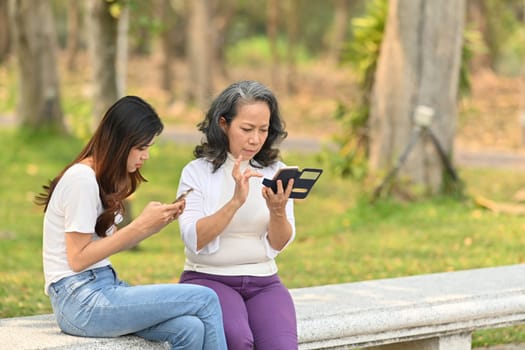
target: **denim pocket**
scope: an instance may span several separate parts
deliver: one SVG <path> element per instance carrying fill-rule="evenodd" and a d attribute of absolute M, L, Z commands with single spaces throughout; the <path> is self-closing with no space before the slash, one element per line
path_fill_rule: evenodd
<path fill-rule="evenodd" d="M 64 284 L 63 287 L 67 292 L 68 293 L 74 293 L 80 288 L 95 280 L 97 278 L 91 270 L 89 270 L 73 276 L 67 277 L 67 279 Z"/>

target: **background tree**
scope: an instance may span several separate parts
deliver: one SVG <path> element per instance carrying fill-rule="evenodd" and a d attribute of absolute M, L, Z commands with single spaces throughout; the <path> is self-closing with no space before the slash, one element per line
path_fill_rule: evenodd
<path fill-rule="evenodd" d="M 228 72 L 226 60 L 227 38 L 228 32 L 232 25 L 232 21 L 237 9 L 237 1 L 233 0 L 216 0 L 213 4 L 214 10 L 211 12 L 214 13 L 213 20 L 213 24 L 214 28 L 213 33 L 213 61 L 216 72 L 222 75 L 222 77 L 227 79 L 229 74 Z"/>
<path fill-rule="evenodd" d="M 66 55 L 66 65 L 68 70 L 72 71 L 76 70 L 77 66 L 77 58 L 80 46 L 80 40 L 81 10 L 80 2 L 71 0 L 67 2 L 67 32 Z"/>
<path fill-rule="evenodd" d="M 118 16 L 117 33 L 117 40 L 116 63 L 115 61 L 116 69 L 117 91 L 118 99 L 126 94 L 127 80 L 128 52 L 128 39 L 129 25 L 130 13 L 129 6 L 124 3 L 119 5 L 118 8 L 119 8 L 117 18 Z"/>
<path fill-rule="evenodd" d="M 8 15 L 8 0 L 0 0 L 0 63 L 2 63 L 7 57 L 10 51 L 10 35 Z"/>
<path fill-rule="evenodd" d="M 490 37 L 487 15 L 487 7 L 486 2 L 478 0 L 467 0 L 467 22 L 469 26 L 476 30 L 479 34 L 480 40 L 484 45 L 483 51 L 479 52 L 473 56 L 470 62 L 470 70 L 475 73 L 476 72 L 487 69 L 491 69 L 494 65 L 493 57 L 491 56 L 486 48 L 486 44 Z"/>
<path fill-rule="evenodd" d="M 127 42 L 129 14 L 128 4 L 115 1 L 97 0 L 90 0 L 87 4 L 88 24 L 88 39 L 90 58 L 93 68 L 92 76 L 93 96 L 93 107 L 96 124 L 103 117 L 105 112 L 116 100 L 124 95 L 126 90 L 126 71 L 128 56 L 127 52 L 128 48 Z M 130 200 L 125 200 L 122 226 L 132 221 L 132 206 Z"/>
<path fill-rule="evenodd" d="M 525 54 L 522 57 L 522 63 L 520 79 L 521 98 L 520 102 L 519 123 L 521 131 L 521 141 L 522 145 L 525 145 Z M 525 29 L 525 14 L 522 20 Z M 525 0 L 522 2 L 525 9 Z M 525 34 L 523 40 L 525 43 Z"/>
<path fill-rule="evenodd" d="M 369 122 L 370 134 L 370 170 L 378 172 L 387 170 L 394 165 L 406 147 L 415 126 L 413 116 L 417 106 L 422 105 L 432 108 L 435 113 L 431 129 L 447 155 L 451 155 L 455 132 L 459 75 L 465 11 L 465 0 L 434 1 L 430 0 L 390 0 L 389 5 L 387 22 L 373 88 Z M 410 182 L 422 186 L 426 193 L 436 193 L 440 191 L 444 182 L 444 167 L 438 153 L 429 138 L 422 138 L 412 150 L 400 172 L 401 176 L 406 177 Z"/>
<path fill-rule="evenodd" d="M 88 44 L 91 64 L 92 68 L 93 108 L 93 114 L 97 124 L 107 109 L 118 99 L 116 62 L 117 52 L 118 17 L 112 15 L 111 7 L 116 5 L 111 2 L 103 0 L 89 0 L 87 3 L 87 20 Z"/>
<path fill-rule="evenodd" d="M 188 27 L 187 31 L 188 37 L 187 43 L 188 47 L 187 54 L 187 59 L 189 66 L 190 77 L 188 82 L 189 86 L 188 97 L 189 101 L 197 104 L 200 108 L 204 108 L 208 104 L 213 92 L 212 58 L 213 56 L 213 45 L 210 45 L 212 37 L 212 27 L 210 24 L 212 22 L 210 2 L 206 0 L 195 0 L 188 3 L 189 19 Z"/>
<path fill-rule="evenodd" d="M 162 27 L 160 33 L 160 41 L 163 58 L 162 64 L 161 85 L 162 89 L 168 94 L 168 98 L 170 103 L 174 102 L 175 98 L 175 93 L 172 86 L 175 77 L 174 66 L 176 55 L 175 46 L 173 43 L 173 39 L 177 34 L 175 25 L 176 15 L 170 0 L 159 0 L 158 8 L 160 13 L 159 14 L 162 20 Z"/>
<path fill-rule="evenodd" d="M 297 93 L 297 80 L 298 76 L 297 71 L 297 54 L 299 43 L 298 44 L 299 36 L 299 10 L 301 7 L 301 0 L 289 0 L 286 4 L 285 10 L 287 19 L 286 23 L 287 41 L 286 63 L 287 69 L 287 73 L 285 76 L 285 84 L 287 93 L 292 94 Z"/>
<path fill-rule="evenodd" d="M 346 36 L 348 25 L 349 20 L 350 0 L 334 0 L 334 18 L 333 25 L 330 31 L 331 32 L 330 36 L 328 54 L 328 61 L 332 64 L 338 64 L 340 61 Z"/>
<path fill-rule="evenodd" d="M 60 94 L 56 55 L 57 43 L 53 17 L 49 0 L 44 0 L 35 2 L 30 0 L 12 0 L 10 4 L 10 12 L 14 34 L 14 43 L 19 71 L 19 95 L 17 107 L 17 115 L 23 125 L 34 129 L 45 128 L 53 129 L 61 132 L 65 131 L 62 109 L 60 103 Z"/>
<path fill-rule="evenodd" d="M 277 45 L 278 37 L 279 18 L 280 6 L 279 7 L 280 2 L 277 0 L 268 0 L 267 7 L 267 34 L 269 46 L 270 56 L 270 73 L 271 85 L 276 88 L 280 86 L 279 75 L 279 57 Z"/>

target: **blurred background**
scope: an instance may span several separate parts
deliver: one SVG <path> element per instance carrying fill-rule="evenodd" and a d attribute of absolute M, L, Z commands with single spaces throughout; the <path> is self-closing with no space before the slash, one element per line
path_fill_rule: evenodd
<path fill-rule="evenodd" d="M 309 0 L 199 0 L 195 1 L 175 0 L 91 0 L 79 1 L 57 0 L 0 0 L 0 125 L 16 125 L 31 129 L 50 129 L 86 138 L 110 104 L 123 94 L 137 94 L 151 102 L 169 124 L 180 130 L 193 132 L 214 95 L 232 82 L 241 79 L 256 79 L 269 86 L 279 98 L 290 137 L 306 137 L 337 146 L 338 152 L 331 160 L 342 174 L 361 176 L 371 170 L 385 171 L 393 167 L 408 142 L 413 125 L 412 116 L 417 105 L 429 105 L 436 114 L 432 128 L 445 152 L 454 160 L 454 148 L 464 151 L 483 149 L 521 152 L 525 138 L 522 133 L 524 96 L 522 85 L 524 28 L 524 5 L 522 0 L 472 0 L 444 1 L 436 4 L 426 1 L 346 0 L 313 1 Z M 422 183 L 434 194 L 444 179 L 436 179 L 432 185 L 414 170 L 425 167 L 421 159 L 431 156 L 416 145 L 401 172 L 417 183 Z"/>
<path fill-rule="evenodd" d="M 41 209 L 32 205 L 33 196 L 77 154 L 110 104 L 122 95 L 140 95 L 153 105 L 166 124 L 165 136 L 144 171 L 149 180 L 129 202 L 128 220 L 149 200 L 170 200 L 175 193 L 180 169 L 191 157 L 192 147 L 200 138 L 195 129 L 213 97 L 234 81 L 255 78 L 268 86 L 277 95 L 289 135 L 282 153 L 286 164 L 322 167 L 325 171 L 308 198 L 296 203 L 297 239 L 279 258 L 282 279 L 291 287 L 295 287 L 525 262 L 522 179 L 525 153 L 525 1 L 517 0 L 127 0 L 0 0 L 0 164 L 3 174 L 0 178 L 0 317 L 50 312 L 50 306 L 42 291 L 41 254 Z M 130 283 L 176 282 L 184 258 L 176 224 L 166 232 L 143 243 L 134 251 L 120 253 L 112 261 Z M 525 340 L 525 329 L 518 327 L 494 332 L 482 332 L 473 339 L 476 346 Z M 429 124 L 421 124 L 419 111 L 429 111 Z M 474 157 L 481 162 L 474 167 L 466 161 Z"/>

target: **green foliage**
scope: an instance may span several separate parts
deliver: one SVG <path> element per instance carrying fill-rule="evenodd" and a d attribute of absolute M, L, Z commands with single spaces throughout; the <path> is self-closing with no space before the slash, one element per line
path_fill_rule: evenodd
<path fill-rule="evenodd" d="M 464 33 L 460 71 L 459 74 L 459 96 L 466 96 L 470 93 L 471 87 L 470 82 L 469 63 L 475 54 L 479 54 L 485 51 L 485 47 L 480 33 L 478 31 L 466 28 Z"/>
<path fill-rule="evenodd" d="M 263 65 L 267 65 L 271 63 L 271 52 L 268 40 L 266 36 L 258 36 L 242 40 L 228 47 L 226 54 L 227 60 L 230 64 L 237 65 L 246 65 L 254 67 Z M 306 63 L 311 59 L 304 47 L 296 46 L 296 52 L 295 52 L 297 64 Z M 277 54 L 279 59 L 283 60 L 286 58 L 287 50 L 287 42 L 282 39 L 277 39 Z"/>
<path fill-rule="evenodd" d="M 523 72 L 525 50 L 523 44 L 525 36 L 525 30 L 524 25 L 518 22 L 519 27 L 515 28 L 509 35 L 508 33 L 505 41 L 506 45 L 500 49 L 501 53 L 496 65 L 496 71 L 500 72 L 507 75 L 514 76 L 518 75 Z"/>
<path fill-rule="evenodd" d="M 347 45 L 343 53 L 343 63 L 348 63 L 352 65 L 358 75 L 358 80 L 361 91 L 360 101 L 351 109 L 340 102 L 333 117 L 341 123 L 341 131 L 334 136 L 334 140 L 339 149 L 336 153 L 326 152 L 324 156 L 326 163 L 331 164 L 336 172 L 343 176 L 350 176 L 357 179 L 363 179 L 367 173 L 368 141 L 368 134 L 367 127 L 369 111 L 369 99 L 372 88 L 387 16 L 388 2 L 384 0 L 375 0 L 367 2 L 366 14 L 352 20 L 352 26 L 353 38 Z"/>
<path fill-rule="evenodd" d="M 320 56 L 324 53 L 325 45 L 323 38 L 333 19 L 333 9 L 330 2 L 324 1 L 299 2 L 298 15 L 298 25 L 300 29 L 300 41 L 296 46 L 302 46 L 309 56 Z M 247 40 L 254 37 L 267 37 L 267 21 L 266 2 L 261 2 L 249 0 L 240 0 L 235 2 L 236 13 L 234 18 L 230 25 L 225 38 L 227 47 L 238 45 L 239 42 Z M 285 37 L 285 30 L 288 17 L 285 10 L 288 3 L 284 2 L 279 2 L 280 11 L 279 14 L 279 36 Z"/>
<path fill-rule="evenodd" d="M 368 105 L 363 104 L 351 110 L 341 102 L 339 102 L 333 117 L 341 123 L 340 132 L 334 135 L 333 140 L 337 146 L 337 150 L 325 149 L 321 156 L 324 164 L 343 177 L 350 177 L 354 179 L 364 179 L 367 173 L 368 147 L 368 139 L 366 125 L 368 114 Z"/>
<path fill-rule="evenodd" d="M 520 0 L 487 0 L 483 2 L 485 16 L 488 28 L 486 42 L 493 64 L 493 69 L 497 72 L 509 74 L 520 73 L 523 49 L 523 24 L 518 15 L 523 16 L 523 2 Z"/>
<path fill-rule="evenodd" d="M 364 95 L 368 96 L 372 88 L 374 75 L 376 70 L 382 40 L 387 18 L 388 8 L 388 1 L 384 0 L 372 0 L 367 3 L 366 12 L 363 16 L 352 20 L 352 28 L 353 36 L 352 41 L 347 43 L 343 56 L 343 62 L 350 63 L 355 69 L 358 75 L 360 86 L 362 87 Z"/>

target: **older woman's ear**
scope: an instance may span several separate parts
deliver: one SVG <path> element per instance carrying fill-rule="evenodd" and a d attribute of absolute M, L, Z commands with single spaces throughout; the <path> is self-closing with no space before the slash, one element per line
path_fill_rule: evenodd
<path fill-rule="evenodd" d="M 222 115 L 220 118 L 219 116 L 219 125 L 224 132 L 227 132 L 228 124 L 226 120 Z"/>

